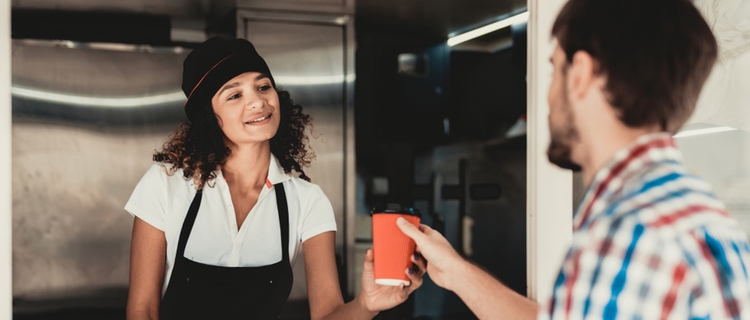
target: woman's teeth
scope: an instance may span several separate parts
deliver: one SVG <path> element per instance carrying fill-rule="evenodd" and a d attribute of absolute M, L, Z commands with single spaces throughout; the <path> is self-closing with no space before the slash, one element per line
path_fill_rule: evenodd
<path fill-rule="evenodd" d="M 246 123 L 252 123 L 259 122 L 265 120 L 269 118 L 269 116 L 265 116 L 267 117 L 263 117 L 255 120 L 249 121 Z"/>

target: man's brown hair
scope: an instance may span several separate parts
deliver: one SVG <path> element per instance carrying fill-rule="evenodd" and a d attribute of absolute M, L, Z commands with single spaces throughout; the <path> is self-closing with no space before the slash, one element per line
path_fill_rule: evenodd
<path fill-rule="evenodd" d="M 559 14 L 553 26 L 552 32 L 570 63 L 575 52 L 582 50 L 590 54 L 597 62 L 597 73 L 606 75 L 607 81 L 605 89 L 609 103 L 617 110 L 621 121 L 631 127 L 658 125 L 667 132 L 674 133 L 686 122 L 694 110 L 700 91 L 709 75 L 717 56 L 717 44 L 709 27 L 693 4 L 687 0 L 569 0 Z"/>

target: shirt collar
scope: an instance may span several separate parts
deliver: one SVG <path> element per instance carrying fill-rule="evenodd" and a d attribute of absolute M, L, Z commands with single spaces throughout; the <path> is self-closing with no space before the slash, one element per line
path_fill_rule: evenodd
<path fill-rule="evenodd" d="M 285 173 L 283 168 L 277 158 L 271 153 L 270 158 L 268 173 L 266 179 L 266 188 L 270 189 L 276 184 L 283 182 L 292 178 L 290 174 Z M 217 176 L 217 180 L 226 181 L 221 170 L 216 171 Z"/>
<path fill-rule="evenodd" d="M 272 154 L 270 156 L 270 160 L 267 179 L 267 186 L 270 188 L 269 184 L 274 185 L 285 181 L 291 179 L 291 175 L 286 173 L 277 158 Z"/>
<path fill-rule="evenodd" d="M 681 156 L 670 134 L 664 132 L 642 135 L 628 146 L 617 151 L 610 161 L 597 172 L 575 215 L 573 226 L 574 231 L 581 229 L 590 221 L 607 207 L 622 188 L 632 179 L 637 179 L 638 173 L 648 168 L 653 164 L 668 161 L 682 163 Z"/>

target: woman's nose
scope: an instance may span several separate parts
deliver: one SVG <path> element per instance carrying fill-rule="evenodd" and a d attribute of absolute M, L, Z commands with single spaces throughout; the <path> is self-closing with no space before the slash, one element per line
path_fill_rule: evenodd
<path fill-rule="evenodd" d="M 246 108 L 251 110 L 254 109 L 258 108 L 263 105 L 263 100 L 255 94 L 248 94 L 250 95 L 246 95 Z"/>

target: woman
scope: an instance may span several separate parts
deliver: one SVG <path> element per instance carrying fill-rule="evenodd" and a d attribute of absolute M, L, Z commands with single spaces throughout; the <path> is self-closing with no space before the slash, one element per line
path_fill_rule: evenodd
<path fill-rule="evenodd" d="M 307 137 L 304 131 L 310 120 L 291 100 L 287 92 L 278 90 L 265 62 L 247 40 L 226 40 L 216 37 L 201 44 L 185 59 L 182 88 L 188 98 L 185 107 L 188 120 L 153 158 L 156 162 L 139 182 L 125 208 L 134 216 L 131 256 L 130 286 L 127 313 L 129 319 L 276 319 L 288 296 L 292 286 L 292 264 L 301 243 L 304 253 L 311 319 L 370 319 L 380 311 L 399 305 L 422 283 L 421 270 L 425 269 L 421 261 L 414 259 L 419 269 L 405 270 L 413 284 L 408 287 L 387 287 L 374 284 L 372 250 L 368 251 L 364 262 L 361 293 L 352 301 L 345 304 L 340 291 L 334 253 L 336 227 L 331 204 L 318 186 L 310 183 L 302 168 L 308 165 L 314 155 L 306 150 Z"/>

